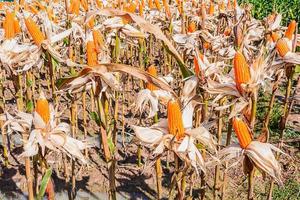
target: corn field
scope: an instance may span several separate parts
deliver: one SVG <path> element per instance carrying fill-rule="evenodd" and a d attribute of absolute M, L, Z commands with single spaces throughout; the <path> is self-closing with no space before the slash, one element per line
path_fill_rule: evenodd
<path fill-rule="evenodd" d="M 299 1 L 289 1 L 286 5 L 274 0 L 267 3 L 258 1 L 216 0 L 17 0 L 10 2 L 0 2 L 0 64 L 0 199 L 111 199 L 223 199 L 300 199 L 300 156 L 299 151 L 300 137 L 300 55 L 297 51 L 300 44 L 300 37 L 298 33 Z"/>

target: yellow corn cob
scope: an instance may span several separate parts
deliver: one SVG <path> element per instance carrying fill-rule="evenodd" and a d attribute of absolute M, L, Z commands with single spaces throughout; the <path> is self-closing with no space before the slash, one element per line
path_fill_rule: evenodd
<path fill-rule="evenodd" d="M 31 17 L 29 17 L 25 19 L 25 24 L 30 34 L 34 41 L 37 46 L 40 46 L 41 44 L 45 39 L 45 37 L 41 31 L 38 26 L 33 20 Z"/>
<path fill-rule="evenodd" d="M 225 4 L 223 0 L 221 0 L 221 2 L 219 4 L 219 11 L 224 12 L 225 10 Z"/>
<path fill-rule="evenodd" d="M 237 52 L 234 57 L 234 68 L 235 78 L 236 86 L 239 92 L 242 93 L 243 93 L 243 88 L 242 90 L 241 84 L 249 82 L 250 78 L 250 71 L 249 66 L 246 61 L 242 53 L 238 52 Z"/>
<path fill-rule="evenodd" d="M 148 67 L 147 72 L 152 75 L 152 76 L 157 77 L 157 71 L 155 66 L 154 65 L 150 65 L 152 66 Z M 147 83 L 146 87 L 151 91 L 157 90 L 157 87 L 154 85 L 150 83 Z"/>
<path fill-rule="evenodd" d="M 296 28 L 296 24 L 297 24 L 295 20 L 292 20 L 289 25 L 288 28 L 285 33 L 285 37 L 286 37 L 290 40 L 292 40 L 294 32 Z"/>
<path fill-rule="evenodd" d="M 281 57 L 284 57 L 290 50 L 286 41 L 284 38 L 282 38 L 278 40 L 276 44 L 276 48 L 278 53 Z"/>
<path fill-rule="evenodd" d="M 9 12 L 11 11 L 6 11 L 6 15 L 5 20 L 3 23 L 3 27 L 5 32 L 5 39 L 10 39 L 14 38 L 15 34 L 14 21 L 14 17 L 13 13 Z"/>
<path fill-rule="evenodd" d="M 168 2 L 167 0 L 163 0 L 163 3 L 166 14 L 166 15 L 169 19 L 171 16 L 171 14 Z"/>
<path fill-rule="evenodd" d="M 15 34 L 17 34 L 21 32 L 21 29 L 19 23 L 17 19 L 14 19 L 14 30 Z"/>
<path fill-rule="evenodd" d="M 35 110 L 41 117 L 46 124 L 49 122 L 50 118 L 50 111 L 49 104 L 42 91 L 40 95 L 40 96 L 37 101 L 36 105 L 36 109 Z"/>
<path fill-rule="evenodd" d="M 196 30 L 196 23 L 193 21 L 189 23 L 188 28 L 188 32 L 191 33 L 195 32 Z"/>
<path fill-rule="evenodd" d="M 93 38 L 96 52 L 98 53 L 100 52 L 100 48 L 104 47 L 104 39 L 102 35 L 99 30 L 93 30 Z"/>
<path fill-rule="evenodd" d="M 227 8 L 228 10 L 232 10 L 231 0 L 228 0 L 227 4 Z"/>
<path fill-rule="evenodd" d="M 274 43 L 275 42 L 281 37 L 276 33 L 276 32 L 272 32 L 271 37 Z"/>
<path fill-rule="evenodd" d="M 101 0 L 96 0 L 96 4 L 98 8 L 103 8 L 103 5 Z"/>
<path fill-rule="evenodd" d="M 149 9 L 153 9 L 153 0 L 148 0 L 148 5 Z"/>
<path fill-rule="evenodd" d="M 200 71 L 200 67 L 197 59 L 195 55 L 194 57 L 194 70 L 196 75 L 199 76 Z M 202 62 L 204 59 L 204 55 L 201 53 L 199 53 L 199 57 L 201 60 Z"/>
<path fill-rule="evenodd" d="M 175 136 L 178 140 L 185 136 L 184 131 L 182 116 L 180 106 L 177 100 L 170 100 L 167 105 L 167 113 L 168 123 L 169 133 Z"/>
<path fill-rule="evenodd" d="M 212 0 L 210 3 L 209 9 L 209 13 L 208 11 L 209 15 L 213 15 L 214 13 L 214 4 Z"/>
<path fill-rule="evenodd" d="M 237 136 L 237 137 L 239 141 L 240 146 L 244 149 L 250 144 L 252 140 L 250 131 L 246 123 L 244 122 L 240 119 L 236 117 L 234 118 L 233 119 L 233 127 Z"/>
<path fill-rule="evenodd" d="M 80 1 L 78 0 L 72 0 L 71 3 L 69 10 L 70 13 L 72 14 L 79 15 L 80 5 Z"/>
<path fill-rule="evenodd" d="M 161 5 L 159 0 L 154 0 L 156 7 L 160 12 L 161 9 Z"/>
<path fill-rule="evenodd" d="M 87 64 L 90 66 L 94 66 L 98 64 L 97 55 L 97 53 L 95 47 L 94 41 L 88 41 L 87 44 Z"/>
<path fill-rule="evenodd" d="M 86 0 L 80 0 L 80 3 L 84 10 L 87 11 L 88 11 L 88 1 Z"/>

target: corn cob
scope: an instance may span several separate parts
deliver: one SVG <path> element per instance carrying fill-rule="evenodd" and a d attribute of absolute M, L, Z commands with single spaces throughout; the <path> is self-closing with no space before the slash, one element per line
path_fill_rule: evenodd
<path fill-rule="evenodd" d="M 282 38 L 278 40 L 276 44 L 276 49 L 278 53 L 281 57 L 284 57 L 290 50 L 286 41 L 284 38 Z"/>
<path fill-rule="evenodd" d="M 180 106 L 177 100 L 171 100 L 168 102 L 167 109 L 167 113 L 168 123 L 169 133 L 175 136 L 178 140 L 184 137 L 184 130 L 182 116 L 180 108 Z"/>
<path fill-rule="evenodd" d="M 27 17 L 25 20 L 25 24 L 30 34 L 34 41 L 37 46 L 40 46 L 43 41 L 45 40 L 45 36 L 43 34 L 40 30 L 38 26 L 33 20 L 31 17 Z"/>
<path fill-rule="evenodd" d="M 13 13 L 9 12 L 11 11 L 6 11 L 6 15 L 5 19 L 3 23 L 3 27 L 5 32 L 5 39 L 10 39 L 14 38 L 15 34 L 14 21 L 14 17 Z"/>
<path fill-rule="evenodd" d="M 233 119 L 233 127 L 239 141 L 240 146 L 244 149 L 251 143 L 252 139 L 250 131 L 246 123 L 242 120 L 236 117 L 234 118 Z"/>
<path fill-rule="evenodd" d="M 296 24 L 297 24 L 295 20 L 292 20 L 289 25 L 288 28 L 285 33 L 285 37 L 286 37 L 290 40 L 292 40 L 294 32 L 296 28 Z"/>
<path fill-rule="evenodd" d="M 234 68 L 235 78 L 236 86 L 237 88 L 240 93 L 243 93 L 243 88 L 242 90 L 241 84 L 246 83 L 250 80 L 250 71 L 249 66 L 246 61 L 242 53 L 238 52 L 237 52 L 234 57 Z"/>
<path fill-rule="evenodd" d="M 152 76 L 157 77 L 157 71 L 155 66 L 154 65 L 150 65 L 152 66 L 148 67 L 147 72 L 152 75 Z M 149 89 L 151 91 L 157 90 L 157 87 L 151 83 L 147 83 L 147 89 Z"/>
<path fill-rule="evenodd" d="M 50 111 L 49 104 L 43 92 L 42 91 L 36 103 L 36 108 L 35 110 L 40 116 L 46 124 L 49 122 L 50 118 Z"/>

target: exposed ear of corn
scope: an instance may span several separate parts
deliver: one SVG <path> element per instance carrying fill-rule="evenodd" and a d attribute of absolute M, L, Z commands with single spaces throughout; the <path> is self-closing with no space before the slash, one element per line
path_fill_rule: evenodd
<path fill-rule="evenodd" d="M 196 23 L 193 21 L 191 21 L 188 26 L 188 32 L 191 33 L 195 32 L 196 30 Z"/>
<path fill-rule="evenodd" d="M 5 39 L 11 39 L 15 37 L 14 19 L 14 15 L 10 11 L 6 11 L 6 15 L 5 19 L 3 23 L 3 26 L 5 34 Z"/>
<path fill-rule="evenodd" d="M 228 0 L 227 4 L 227 8 L 228 10 L 232 10 L 231 0 Z"/>
<path fill-rule="evenodd" d="M 70 5 L 69 12 L 72 14 L 79 15 L 80 7 L 80 0 L 72 0 Z"/>
<path fill-rule="evenodd" d="M 271 37 L 274 43 L 275 42 L 281 37 L 277 34 L 279 33 L 273 32 L 272 31 Z"/>
<path fill-rule="evenodd" d="M 153 65 L 152 65 L 148 67 L 147 72 L 152 75 L 152 76 L 157 77 L 157 71 L 155 66 Z M 157 87 L 151 83 L 147 83 L 147 89 L 150 89 L 148 90 L 153 91 L 157 89 Z"/>
<path fill-rule="evenodd" d="M 278 53 L 281 57 L 284 57 L 290 50 L 286 41 L 286 40 L 283 39 L 285 38 L 282 38 L 278 40 L 276 44 L 276 49 Z"/>
<path fill-rule="evenodd" d="M 158 11 L 161 11 L 161 5 L 159 0 L 154 0 L 155 4 L 156 7 Z"/>
<path fill-rule="evenodd" d="M 212 0 L 210 3 L 208 14 L 209 12 L 209 15 L 213 15 L 214 13 L 215 8 L 214 7 L 214 3 Z"/>
<path fill-rule="evenodd" d="M 50 118 L 50 109 L 49 104 L 43 92 L 42 91 L 36 103 L 36 108 L 35 110 L 41 117 L 46 124 L 49 122 Z"/>
<path fill-rule="evenodd" d="M 87 44 L 87 64 L 90 66 L 94 66 L 98 64 L 97 58 L 97 54 L 95 46 L 94 41 L 88 41 Z"/>
<path fill-rule="evenodd" d="M 163 4 L 165 11 L 166 14 L 169 19 L 171 16 L 170 8 L 168 2 L 168 0 L 163 0 Z"/>
<path fill-rule="evenodd" d="M 95 48 L 97 53 L 100 53 L 100 48 L 103 48 L 104 46 L 104 39 L 102 35 L 99 30 L 93 30 L 93 37 Z"/>
<path fill-rule="evenodd" d="M 170 134 L 174 135 L 178 139 L 179 139 L 183 138 L 185 134 L 184 131 L 182 116 L 181 109 L 180 111 L 180 106 L 177 100 L 171 100 L 168 102 L 167 109 L 168 126 Z"/>
<path fill-rule="evenodd" d="M 297 24 L 295 20 L 292 20 L 289 25 L 285 33 L 285 37 L 286 37 L 290 40 L 292 40 L 293 36 L 294 33 L 296 28 L 296 24 Z"/>
<path fill-rule="evenodd" d="M 194 70 L 196 75 L 199 76 L 200 72 L 200 67 L 197 59 L 195 55 L 194 57 Z M 198 54 L 200 55 L 198 55 L 201 60 L 202 62 L 204 58 L 204 55 L 200 53 Z"/>
<path fill-rule="evenodd" d="M 233 119 L 233 127 L 239 141 L 240 146 L 244 149 L 250 144 L 252 140 L 250 131 L 246 123 L 242 120 L 236 117 L 234 118 Z"/>
<path fill-rule="evenodd" d="M 80 0 L 80 3 L 84 10 L 87 11 L 88 11 L 88 0 Z"/>
<path fill-rule="evenodd" d="M 37 46 L 40 46 L 41 44 L 45 39 L 44 35 L 43 34 L 36 23 L 35 23 L 31 17 L 27 17 L 25 20 L 25 24 L 27 28 L 27 29 L 34 41 Z"/>
<path fill-rule="evenodd" d="M 242 90 L 241 84 L 246 83 L 251 79 L 250 75 L 250 71 L 249 66 L 246 61 L 244 56 L 241 52 L 237 52 L 234 57 L 234 68 L 235 78 L 236 86 L 240 93 L 243 93 L 243 88 Z"/>

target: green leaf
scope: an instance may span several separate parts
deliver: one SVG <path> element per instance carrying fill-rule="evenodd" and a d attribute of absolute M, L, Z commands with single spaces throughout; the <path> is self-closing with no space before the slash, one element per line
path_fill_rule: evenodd
<path fill-rule="evenodd" d="M 32 79 L 26 79 L 26 85 L 27 87 L 31 87 L 33 83 Z"/>
<path fill-rule="evenodd" d="M 33 102 L 34 101 L 30 100 L 26 103 L 26 112 L 32 113 L 30 112 L 32 112 L 34 108 Z"/>
<path fill-rule="evenodd" d="M 78 75 L 78 71 L 77 73 L 76 70 L 73 68 L 70 68 L 69 75 L 72 76 L 77 76 Z"/>
<path fill-rule="evenodd" d="M 295 70 L 296 75 L 297 74 L 300 73 L 300 65 L 296 65 Z"/>
<path fill-rule="evenodd" d="M 184 79 L 185 78 L 189 77 L 193 75 L 194 75 L 194 73 L 188 69 L 182 60 L 170 51 L 168 47 L 165 44 L 164 46 L 165 48 L 169 54 L 173 56 L 176 60 L 179 66 L 181 73 Z"/>
<path fill-rule="evenodd" d="M 112 137 L 109 137 L 107 140 L 109 148 L 111 153 L 114 153 L 115 149 L 115 146 L 112 140 Z"/>
<path fill-rule="evenodd" d="M 90 114 L 90 118 L 96 122 L 98 126 L 99 124 L 100 126 L 100 119 L 97 113 L 95 112 L 91 112 Z"/>
<path fill-rule="evenodd" d="M 41 200 L 43 197 L 45 193 L 47 185 L 51 177 L 52 173 L 52 169 L 50 168 L 46 170 L 45 174 L 42 179 L 39 192 L 37 196 L 37 200 Z"/>

